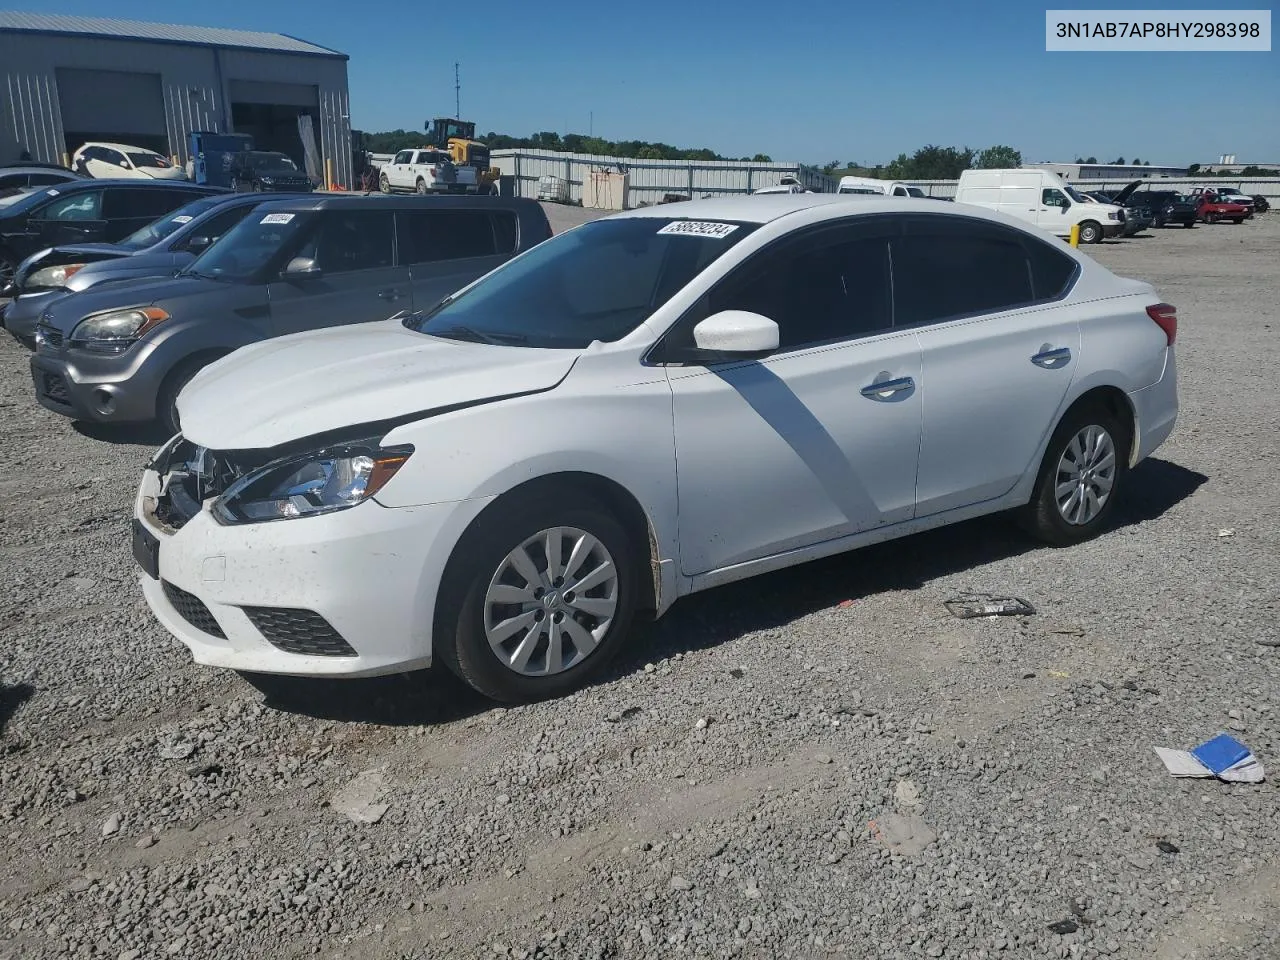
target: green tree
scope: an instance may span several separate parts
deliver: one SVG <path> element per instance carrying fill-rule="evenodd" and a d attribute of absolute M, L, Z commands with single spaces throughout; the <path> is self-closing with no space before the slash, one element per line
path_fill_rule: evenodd
<path fill-rule="evenodd" d="M 1014 148 L 1004 145 L 995 145 L 982 150 L 977 159 L 976 164 L 977 168 L 990 169 L 1013 168 L 1022 167 L 1022 154 Z"/>
<path fill-rule="evenodd" d="M 1116 160 L 1112 161 L 1112 165 L 1125 165 L 1125 160 L 1123 156 L 1119 156 Z"/>
<path fill-rule="evenodd" d="M 1142 165 L 1142 161 L 1139 158 L 1135 157 L 1132 162 L 1132 165 L 1138 166 Z"/>
<path fill-rule="evenodd" d="M 1188 169 L 1188 173 L 1191 175 L 1196 175 L 1200 170 L 1202 166 L 1198 163 L 1191 163 Z"/>
<path fill-rule="evenodd" d="M 758 153 L 752 157 L 752 162 L 771 163 L 773 162 L 772 157 L 766 154 Z"/>
<path fill-rule="evenodd" d="M 1091 165 L 1096 165 L 1098 162 L 1096 157 L 1090 155 L 1083 163 Z"/>

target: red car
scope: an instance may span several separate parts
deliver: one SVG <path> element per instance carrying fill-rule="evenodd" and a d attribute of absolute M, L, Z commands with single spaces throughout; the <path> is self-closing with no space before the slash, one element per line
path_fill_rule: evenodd
<path fill-rule="evenodd" d="M 1245 205 L 1228 201 L 1214 193 L 1206 191 L 1197 196 L 1197 218 L 1206 223 L 1214 223 L 1224 220 L 1229 220 L 1236 225 L 1242 223 L 1249 213 L 1249 209 Z"/>

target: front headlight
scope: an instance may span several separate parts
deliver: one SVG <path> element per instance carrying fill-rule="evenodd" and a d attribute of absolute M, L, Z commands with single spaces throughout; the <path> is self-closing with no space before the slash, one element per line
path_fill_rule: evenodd
<path fill-rule="evenodd" d="M 1117 210 L 1112 212 L 1108 213 L 1108 218 L 1111 220 L 1119 221 L 1123 219 L 1123 214 Z"/>
<path fill-rule="evenodd" d="M 86 264 L 70 264 L 48 267 L 36 271 L 27 278 L 25 285 L 35 287 L 62 287 L 68 279 L 81 270 Z"/>
<path fill-rule="evenodd" d="M 342 444 L 274 461 L 244 476 L 231 485 L 213 504 L 213 514 L 219 522 L 229 525 L 291 519 L 330 513 L 354 507 L 374 496 L 399 471 L 414 450 L 408 445 L 382 448 L 377 439 Z"/>
<path fill-rule="evenodd" d="M 122 350 L 160 323 L 168 319 L 170 315 L 156 306 L 112 311 L 85 318 L 72 331 L 70 340 L 95 348 L 102 348 L 114 351 Z"/>

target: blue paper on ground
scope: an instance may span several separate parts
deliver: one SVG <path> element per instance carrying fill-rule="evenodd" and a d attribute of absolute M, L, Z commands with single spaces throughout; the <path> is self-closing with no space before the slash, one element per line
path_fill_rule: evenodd
<path fill-rule="evenodd" d="M 1215 778 L 1228 782 L 1255 783 L 1262 782 L 1266 776 L 1263 766 L 1247 747 L 1231 736 L 1223 733 L 1189 751 L 1157 747 L 1153 748 L 1170 774 L 1176 777 Z"/>
<path fill-rule="evenodd" d="M 1215 775 L 1220 774 L 1250 756 L 1250 749 L 1229 735 L 1224 733 L 1190 750 L 1195 758 Z"/>

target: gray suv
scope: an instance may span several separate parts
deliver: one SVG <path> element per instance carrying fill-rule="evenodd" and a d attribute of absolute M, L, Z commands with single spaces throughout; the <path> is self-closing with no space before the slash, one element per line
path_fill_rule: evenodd
<path fill-rule="evenodd" d="M 175 277 L 110 284 L 56 300 L 40 317 L 31 369 L 36 395 L 41 405 L 74 419 L 101 422 L 160 422 L 174 434 L 179 428 L 175 398 L 200 368 L 248 343 L 311 329 L 385 319 L 397 313 L 429 308 L 475 279 L 552 235 L 549 221 L 536 200 L 505 197 L 374 197 L 348 196 L 263 203 Z"/>

